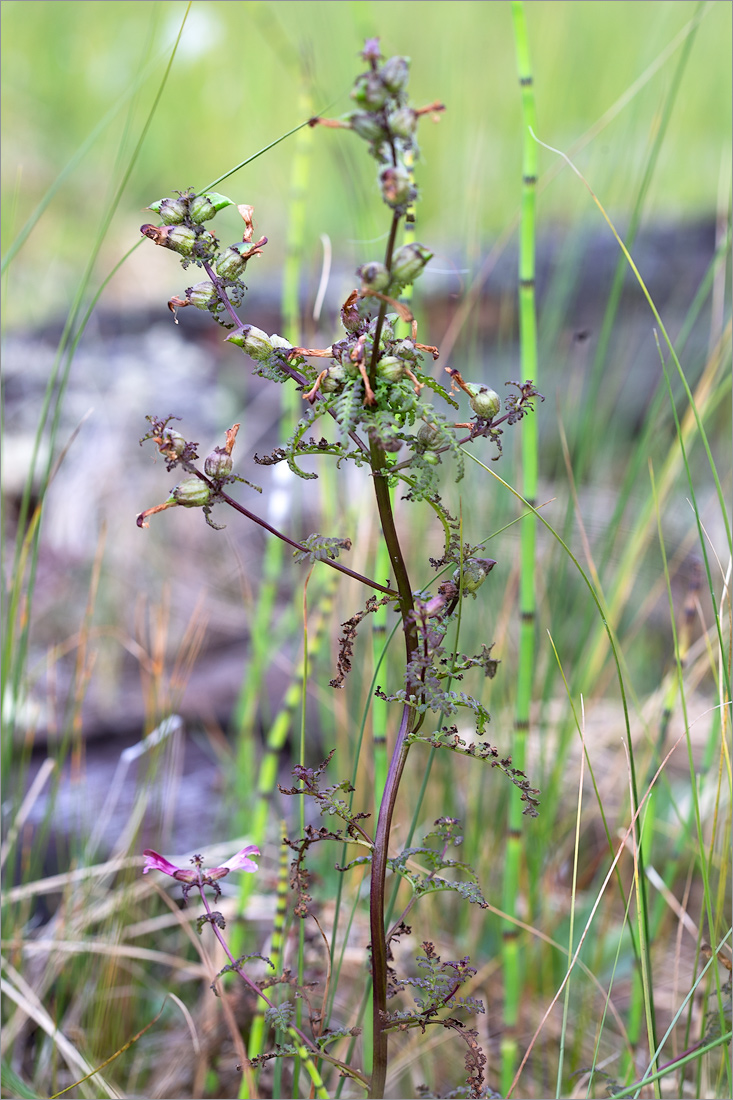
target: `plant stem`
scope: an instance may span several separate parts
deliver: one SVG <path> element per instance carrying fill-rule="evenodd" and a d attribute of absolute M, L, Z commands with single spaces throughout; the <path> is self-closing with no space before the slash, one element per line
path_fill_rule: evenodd
<path fill-rule="evenodd" d="M 405 704 L 394 750 L 390 763 L 376 829 L 372 861 L 370 899 L 370 922 L 372 959 L 373 1043 L 373 1067 L 368 1095 L 370 1099 L 383 1097 L 386 1079 L 388 1036 L 384 1029 L 387 1000 L 387 945 L 384 922 L 385 884 L 389 837 L 396 796 L 409 749 L 409 745 L 405 743 L 410 727 L 413 709 Z"/>
<path fill-rule="evenodd" d="M 369 1099 L 383 1096 L 386 1078 L 388 1037 L 384 1027 L 387 1004 L 387 946 L 384 923 L 386 867 L 392 818 L 400 781 L 409 749 L 406 739 L 415 713 L 411 706 L 405 705 L 388 771 L 377 823 L 372 860 L 370 898 L 370 920 L 373 991 L 373 1068 L 369 1092 Z M 387 479 L 384 475 L 385 465 L 384 451 L 372 443 L 371 460 L 376 498 L 385 542 L 394 571 L 399 597 L 400 610 L 405 634 L 406 665 L 412 660 L 417 646 L 417 630 L 411 615 L 413 608 L 412 591 L 396 529 Z"/>
<path fill-rule="evenodd" d="M 214 933 L 229 960 L 229 964 L 256 996 L 262 999 L 269 1007 L 274 1009 L 275 1005 L 263 991 L 246 973 L 234 957 L 217 923 L 202 885 L 198 885 L 199 893 L 209 918 L 209 922 Z M 343 1063 L 320 1050 L 312 1040 L 296 1026 L 290 1025 L 287 1029 L 291 1039 L 297 1044 L 302 1042 L 303 1046 L 299 1053 L 300 1058 L 310 1060 L 310 1052 L 340 1069 L 356 1080 L 366 1084 L 360 1074 Z M 316 1088 L 316 1096 L 322 1097 L 326 1100 L 328 1095 L 321 1084 L 316 1084 L 316 1075 L 309 1069 L 310 1074 Z"/>
<path fill-rule="evenodd" d="M 224 502 L 283 541 L 295 548 L 305 553 L 310 553 L 307 547 L 291 539 L 273 527 L 266 521 L 250 511 L 223 491 L 219 489 L 218 494 Z M 389 595 L 394 596 L 398 594 L 393 590 L 373 581 L 333 560 L 324 558 L 323 561 L 338 571 Z M 203 475 L 199 474 L 202 480 L 207 480 Z"/>

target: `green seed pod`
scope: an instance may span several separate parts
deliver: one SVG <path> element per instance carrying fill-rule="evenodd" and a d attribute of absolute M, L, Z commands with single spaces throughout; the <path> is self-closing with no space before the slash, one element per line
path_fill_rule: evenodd
<path fill-rule="evenodd" d="M 400 166 L 394 167 L 390 166 L 381 170 L 378 178 L 383 198 L 386 204 L 393 208 L 403 206 L 411 201 L 415 196 L 415 191 L 410 174 L 406 169 Z"/>
<path fill-rule="evenodd" d="M 421 455 L 421 460 L 424 464 L 432 466 L 437 466 L 440 462 L 440 457 L 436 454 L 431 452 L 427 452 Z"/>
<path fill-rule="evenodd" d="M 386 289 L 390 282 L 390 275 L 385 265 L 381 262 L 373 261 L 362 265 L 357 269 L 356 274 L 361 278 L 363 285 L 373 290 L 382 291 Z"/>
<path fill-rule="evenodd" d="M 273 349 L 291 350 L 293 345 L 279 334 L 275 333 L 270 336 L 270 342 Z"/>
<path fill-rule="evenodd" d="M 403 361 L 408 361 L 415 365 L 419 365 L 420 361 L 419 356 L 412 341 L 408 339 L 404 339 L 396 344 L 393 350 Z"/>
<path fill-rule="evenodd" d="M 348 116 L 346 120 L 353 131 L 362 139 L 374 144 L 384 141 L 387 136 L 384 128 L 375 116 L 367 112 L 361 111 L 357 111 Z"/>
<path fill-rule="evenodd" d="M 339 363 L 334 363 L 327 368 L 327 373 L 321 381 L 321 390 L 325 393 L 335 392 L 341 389 L 346 381 L 347 375 L 346 370 Z"/>
<path fill-rule="evenodd" d="M 458 584 L 462 583 L 463 592 L 475 595 L 478 589 L 483 583 L 496 562 L 492 559 L 468 558 L 463 562 L 463 574 L 459 568 L 454 572 L 453 581 Z"/>
<path fill-rule="evenodd" d="M 392 281 L 391 286 L 400 290 L 412 283 L 417 279 L 433 255 L 426 247 L 416 242 L 412 242 L 401 247 L 394 255 L 392 267 Z"/>
<path fill-rule="evenodd" d="M 272 353 L 273 346 L 267 334 L 254 326 L 246 325 L 231 334 L 225 339 L 246 351 L 249 356 L 257 361 L 266 361 Z"/>
<path fill-rule="evenodd" d="M 186 296 L 189 302 L 199 309 L 206 310 L 213 300 L 217 298 L 215 286 L 208 280 L 205 280 L 194 285 L 186 290 Z"/>
<path fill-rule="evenodd" d="M 212 494 L 211 488 L 197 477 L 193 476 L 183 480 L 173 489 L 172 496 L 178 504 L 185 507 L 201 507 L 208 504 Z"/>
<path fill-rule="evenodd" d="M 413 138 L 416 132 L 418 119 L 415 111 L 405 105 L 388 114 L 388 127 L 392 135 L 408 140 Z"/>
<path fill-rule="evenodd" d="M 358 77 L 350 94 L 352 99 L 367 111 L 374 112 L 383 107 L 389 97 L 389 91 L 378 74 L 372 70 Z"/>
<path fill-rule="evenodd" d="M 213 218 L 218 211 L 228 206 L 233 205 L 233 201 L 225 196 L 215 192 L 210 192 L 206 194 L 194 197 L 190 202 L 190 217 L 194 222 L 199 224 L 204 222 Z"/>
<path fill-rule="evenodd" d="M 385 356 L 377 363 L 377 373 L 392 382 L 397 382 L 403 377 L 404 371 L 404 366 L 401 360 L 394 356 Z"/>
<path fill-rule="evenodd" d="M 181 224 L 188 214 L 189 208 L 188 199 L 183 197 L 175 198 L 164 198 L 153 203 L 147 208 L 157 213 L 165 225 Z"/>
<path fill-rule="evenodd" d="M 494 390 L 484 386 L 466 384 L 467 391 L 470 391 L 470 405 L 474 412 L 483 419 L 490 420 L 494 418 L 500 410 L 501 406 L 501 402 L 499 396 Z"/>
<path fill-rule="evenodd" d="M 246 266 L 247 260 L 243 258 L 236 246 L 230 246 L 221 253 L 216 263 L 215 268 L 217 274 L 223 278 L 232 279 L 236 279 L 244 270 Z"/>
<path fill-rule="evenodd" d="M 398 314 L 387 314 L 384 319 L 380 340 L 380 349 L 394 341 L 394 325 L 398 318 Z M 375 328 L 370 327 L 370 332 L 376 331 L 376 322 L 374 322 Z"/>
<path fill-rule="evenodd" d="M 393 56 L 387 60 L 379 71 L 379 77 L 388 90 L 393 93 L 398 93 L 406 87 L 409 80 L 409 72 L 410 58 L 402 56 Z"/>
<path fill-rule="evenodd" d="M 427 422 L 423 422 L 417 432 L 416 437 L 420 444 L 427 449 L 432 449 L 442 446 L 441 441 L 440 434 L 435 426 Z"/>
<path fill-rule="evenodd" d="M 197 239 L 195 232 L 189 227 L 181 225 L 174 225 L 167 234 L 164 242 L 165 246 L 177 252 L 181 255 L 187 257 L 191 256 Z"/>
<path fill-rule="evenodd" d="M 231 455 L 226 452 L 223 448 L 217 448 L 206 457 L 204 465 L 204 470 L 207 476 L 216 480 L 225 478 L 230 474 L 233 466 L 233 461 Z"/>

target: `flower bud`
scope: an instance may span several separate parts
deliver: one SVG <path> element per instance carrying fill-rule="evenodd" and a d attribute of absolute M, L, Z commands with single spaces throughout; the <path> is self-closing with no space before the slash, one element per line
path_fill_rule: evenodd
<path fill-rule="evenodd" d="M 414 110 L 406 106 L 397 109 L 389 114 L 388 119 L 388 126 L 391 134 L 409 141 L 415 134 L 417 129 L 417 116 Z"/>
<path fill-rule="evenodd" d="M 416 192 L 413 186 L 410 174 L 406 169 L 400 166 L 396 167 L 390 167 L 382 169 L 378 177 L 383 199 L 391 207 L 398 207 L 409 203 L 415 196 Z"/>
<path fill-rule="evenodd" d="M 233 201 L 218 193 L 214 192 L 210 192 L 206 194 L 194 197 L 190 202 L 189 211 L 189 215 L 192 221 L 199 224 L 214 217 L 218 211 L 228 206 L 233 205 Z"/>
<path fill-rule="evenodd" d="M 389 91 L 378 74 L 372 70 L 358 77 L 351 92 L 351 98 L 367 111 L 376 111 L 383 107 L 389 97 Z"/>
<path fill-rule="evenodd" d="M 193 476 L 183 480 L 173 489 L 172 496 L 177 504 L 186 507 L 201 507 L 208 504 L 212 494 L 211 488 L 204 482 L 197 477 Z"/>
<path fill-rule="evenodd" d="M 236 246 L 230 246 L 221 253 L 215 265 L 215 270 L 220 277 L 230 279 L 235 279 L 244 271 L 247 261 L 238 250 Z"/>
<path fill-rule="evenodd" d="M 391 93 L 398 93 L 405 88 L 409 80 L 409 71 L 410 59 L 403 56 L 393 56 L 387 60 L 379 71 L 379 75 L 382 81 Z"/>
<path fill-rule="evenodd" d="M 189 206 L 187 197 L 179 197 L 177 198 L 164 198 L 153 203 L 147 208 L 157 213 L 165 225 L 180 224 L 188 214 Z"/>
<path fill-rule="evenodd" d="M 412 242 L 401 247 L 394 255 L 392 266 L 392 285 L 397 289 L 402 289 L 415 281 L 431 258 L 433 254 L 424 246 L 416 242 Z"/>
<path fill-rule="evenodd" d="M 466 390 L 469 394 L 471 407 L 475 413 L 483 419 L 490 420 L 494 418 L 500 410 L 501 402 L 498 394 L 492 389 L 486 386 L 467 383 Z"/>
<path fill-rule="evenodd" d="M 347 121 L 351 129 L 361 138 L 373 144 L 378 143 L 386 139 L 387 135 L 384 128 L 375 116 L 367 112 L 359 111 L 347 116 Z"/>
<path fill-rule="evenodd" d="M 454 572 L 453 579 L 456 584 L 462 583 L 463 592 L 475 595 L 477 589 L 481 586 L 496 562 L 492 559 L 468 558 L 463 562 L 463 573 L 459 568 Z"/>
<path fill-rule="evenodd" d="M 216 448 L 205 458 L 204 471 L 207 476 L 215 480 L 219 480 L 227 477 L 231 472 L 233 465 L 233 461 L 231 455 L 227 453 L 224 448 Z"/>
<path fill-rule="evenodd" d="M 385 265 L 381 262 L 373 261 L 362 265 L 357 269 L 356 274 L 361 278 L 363 285 L 373 290 L 382 291 L 386 289 L 390 281 L 390 275 Z"/>
<path fill-rule="evenodd" d="M 401 360 L 394 356 L 385 356 L 377 363 L 377 373 L 391 382 L 396 382 L 400 380 L 404 373 L 404 366 Z"/>
<path fill-rule="evenodd" d="M 254 326 L 246 325 L 227 336 L 226 340 L 242 348 L 252 358 L 258 361 L 266 361 L 272 353 L 273 346 L 267 334 Z"/>

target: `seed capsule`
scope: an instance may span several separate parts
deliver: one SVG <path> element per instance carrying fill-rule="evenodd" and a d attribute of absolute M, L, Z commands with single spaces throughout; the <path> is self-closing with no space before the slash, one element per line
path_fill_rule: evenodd
<path fill-rule="evenodd" d="M 393 208 L 405 205 L 415 198 L 416 192 L 413 186 L 410 174 L 406 169 L 400 166 L 396 167 L 389 166 L 381 171 L 378 178 L 383 198 L 388 205 Z"/>
<path fill-rule="evenodd" d="M 233 466 L 233 461 L 231 455 L 227 453 L 225 449 L 221 448 L 217 448 L 206 457 L 204 465 L 204 470 L 207 476 L 215 480 L 223 479 L 230 474 Z"/>
<path fill-rule="evenodd" d="M 221 253 L 215 267 L 217 274 L 223 278 L 235 279 L 244 271 L 247 261 L 238 250 L 236 246 L 230 246 Z"/>
<path fill-rule="evenodd" d="M 417 116 L 414 110 L 406 106 L 397 109 L 389 114 L 388 119 L 388 126 L 391 133 L 396 136 L 408 140 L 412 138 L 416 132 L 417 126 Z"/>
<path fill-rule="evenodd" d="M 205 280 L 194 285 L 186 290 L 186 296 L 190 304 L 192 304 L 197 308 L 205 310 L 216 297 L 216 291 L 214 286 L 209 280 Z"/>
<path fill-rule="evenodd" d="M 392 266 L 392 286 L 396 289 L 401 289 L 415 281 L 433 255 L 425 246 L 416 242 L 412 242 L 401 247 L 394 255 Z"/>
<path fill-rule="evenodd" d="M 427 449 L 432 449 L 441 445 L 440 435 L 437 429 L 431 424 L 423 422 L 417 432 L 416 437 L 422 446 Z"/>
<path fill-rule="evenodd" d="M 404 371 L 404 366 L 401 360 L 394 356 L 385 356 L 377 363 L 377 372 L 391 382 L 397 382 L 403 377 Z"/>
<path fill-rule="evenodd" d="M 501 407 L 501 402 L 498 394 L 491 388 L 484 386 L 466 384 L 466 390 L 470 395 L 470 403 L 471 407 L 476 414 L 484 419 L 489 420 L 493 419 L 498 413 Z"/>
<path fill-rule="evenodd" d="M 189 227 L 182 225 L 173 225 L 165 235 L 165 239 L 160 241 L 164 246 L 176 251 L 181 255 L 186 256 L 192 256 L 197 237 L 194 231 Z"/>
<path fill-rule="evenodd" d="M 321 389 L 324 393 L 335 392 L 342 388 L 346 380 L 347 376 L 346 371 L 342 365 L 335 363 L 330 366 L 321 381 Z"/>
<path fill-rule="evenodd" d="M 234 205 L 232 200 L 216 192 L 211 192 L 194 197 L 190 202 L 189 211 L 189 215 L 192 221 L 199 224 L 204 222 L 213 218 L 218 211 L 230 205 Z"/>
<path fill-rule="evenodd" d="M 191 477 L 183 480 L 173 489 L 172 496 L 178 504 L 185 507 L 201 507 L 207 505 L 212 495 L 212 489 L 197 477 Z"/>
<path fill-rule="evenodd" d="M 226 340 L 242 348 L 252 358 L 258 361 L 265 361 L 272 354 L 273 346 L 267 334 L 254 326 L 246 325 L 241 329 L 230 334 Z"/>
<path fill-rule="evenodd" d="M 370 71 L 358 77 L 351 92 L 351 98 L 367 111 L 374 112 L 383 107 L 389 97 L 389 90 L 376 72 Z"/>
<path fill-rule="evenodd" d="M 410 59 L 403 56 L 393 56 L 387 60 L 379 71 L 379 75 L 382 81 L 389 91 L 396 94 L 403 90 L 406 86 L 409 80 L 409 71 Z"/>
<path fill-rule="evenodd" d="M 373 144 L 379 143 L 387 138 L 384 128 L 378 120 L 376 116 L 364 111 L 357 111 L 346 117 L 350 128 L 361 138 Z"/>
<path fill-rule="evenodd" d="M 158 447 L 160 453 L 166 455 L 172 459 L 181 456 L 186 448 L 187 442 L 185 438 L 180 433 L 175 430 L 167 427 L 159 438 Z"/>
<path fill-rule="evenodd" d="M 462 583 L 463 592 L 475 595 L 478 589 L 483 583 L 496 562 L 492 559 L 468 558 L 463 562 L 463 573 L 459 568 L 454 572 L 453 579 L 456 584 Z"/>
<path fill-rule="evenodd" d="M 188 214 L 189 206 L 187 198 L 181 197 L 176 198 L 164 198 L 153 203 L 147 208 L 157 213 L 165 225 L 181 224 Z"/>
<path fill-rule="evenodd" d="M 361 278 L 362 284 L 372 290 L 381 291 L 385 290 L 389 284 L 390 280 L 390 275 L 385 265 L 381 262 L 373 261 L 362 265 L 357 269 L 356 274 Z"/>

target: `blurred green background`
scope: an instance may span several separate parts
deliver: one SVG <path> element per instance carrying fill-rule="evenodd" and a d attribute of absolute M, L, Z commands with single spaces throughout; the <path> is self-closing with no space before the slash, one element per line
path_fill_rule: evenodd
<path fill-rule="evenodd" d="M 178 188 L 205 185 L 315 112 L 337 116 L 348 110 L 356 56 L 366 36 L 379 35 L 385 55 L 402 52 L 415 58 L 411 83 L 413 103 L 442 100 L 449 108 L 438 125 L 422 124 L 420 236 L 443 253 L 446 266 L 474 261 L 513 218 L 518 206 L 520 167 L 520 107 L 510 6 L 504 2 L 222 2 L 193 3 L 172 71 L 103 248 L 98 269 L 102 278 L 136 240 L 146 204 Z M 63 309 L 147 117 L 186 9 L 185 3 L 8 1 L 2 4 L 3 250 L 9 246 L 38 203 L 103 119 L 107 120 L 74 170 L 66 177 L 18 257 L 5 296 L 5 325 L 39 324 Z M 731 4 L 725 3 L 552 1 L 526 4 L 535 75 L 540 138 L 568 152 L 608 113 L 614 115 L 573 157 L 613 217 L 623 219 L 643 174 L 681 47 L 681 32 L 698 11 L 703 14 L 647 201 L 650 220 L 674 223 L 714 215 L 729 167 L 731 119 Z M 345 264 L 365 259 L 363 241 L 383 234 L 382 212 L 370 161 L 336 134 L 320 132 L 309 183 L 305 254 L 320 263 L 320 234 L 328 234 Z M 257 229 L 270 237 L 268 268 L 282 251 L 294 143 L 290 138 L 226 182 L 221 189 L 256 208 Z M 582 185 L 564 168 L 540 194 L 539 226 L 588 220 L 598 226 L 598 215 Z M 147 250 L 144 266 L 136 253 L 128 277 L 112 285 L 107 305 L 125 310 L 159 300 L 161 281 L 170 289 L 170 266 Z M 540 172 L 558 168 L 557 157 L 541 149 Z"/>

